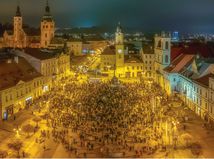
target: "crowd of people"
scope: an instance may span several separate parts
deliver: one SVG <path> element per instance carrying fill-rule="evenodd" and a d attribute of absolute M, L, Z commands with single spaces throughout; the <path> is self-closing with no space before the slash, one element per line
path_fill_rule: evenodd
<path fill-rule="evenodd" d="M 147 86 L 144 82 L 128 83 L 124 83 L 116 84 L 112 82 L 86 82 L 80 83 L 76 80 L 72 79 L 64 79 L 61 84 L 53 89 L 49 94 L 44 97 L 47 103 L 47 112 L 46 117 L 47 123 L 51 131 L 51 135 L 54 141 L 63 144 L 65 149 L 70 153 L 74 153 L 76 158 L 81 152 L 85 158 L 90 153 L 96 153 L 106 157 L 111 157 L 112 154 L 119 152 L 125 157 L 130 153 L 134 153 L 137 157 L 141 157 L 146 153 L 148 154 L 153 152 L 164 145 L 163 133 L 165 131 L 162 124 L 167 118 L 167 105 L 165 102 L 167 101 L 167 97 L 156 84 Z"/>

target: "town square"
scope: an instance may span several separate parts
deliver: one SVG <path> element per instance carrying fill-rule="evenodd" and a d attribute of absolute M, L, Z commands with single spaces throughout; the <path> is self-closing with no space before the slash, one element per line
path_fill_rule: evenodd
<path fill-rule="evenodd" d="M 159 29 L 171 31 L 161 31 L 150 24 L 148 28 L 146 24 L 129 19 L 134 14 L 137 18 L 139 5 L 155 5 L 151 2 L 140 2 L 132 3 L 119 0 L 115 3 L 111 0 L 101 3 L 96 0 L 92 0 L 97 7 L 106 6 L 103 11 L 94 9 L 92 3 L 84 2 L 83 7 L 73 11 L 84 23 L 76 23 L 72 26 L 70 21 L 64 21 L 62 17 L 66 17 L 71 14 L 70 5 L 81 6 L 76 0 L 72 3 L 65 0 L 61 2 L 39 0 L 38 2 L 24 0 L 15 2 L 7 2 L 3 0 L 0 5 L 4 19 L 8 19 L 9 13 L 3 8 L 13 8 L 12 21 L 6 22 L 0 21 L 0 158 L 212 158 L 214 154 L 213 148 L 214 144 L 214 35 L 203 28 L 207 33 L 192 32 L 196 28 L 196 21 L 190 26 L 186 25 L 185 29 L 188 33 L 183 32 L 178 22 L 173 28 L 171 24 L 164 27 L 162 22 L 155 23 Z M 102 20 L 98 20 L 96 25 L 88 26 L 88 22 L 81 19 L 83 13 L 104 17 L 111 23 L 111 27 L 103 27 Z M 212 16 L 210 7 L 211 2 L 204 3 L 200 0 L 196 0 L 195 5 L 210 10 L 200 15 Z M 181 6 L 174 6 L 166 0 L 159 4 L 162 9 L 168 4 L 177 11 Z M 150 14 L 150 19 L 156 19 L 150 10 L 144 8 L 144 12 Z M 161 18 L 168 18 L 161 9 L 157 9 Z M 178 21 L 180 16 L 177 12 L 171 11 Z M 118 5 L 134 12 L 126 13 Z M 110 13 L 107 7 L 118 8 Z M 119 15 L 120 19 L 110 16 L 114 13 Z M 194 16 L 183 8 L 194 21 Z M 41 19 L 33 19 L 32 14 Z M 191 8 L 192 3 L 188 2 L 187 5 Z M 42 14 L 37 10 L 42 7 Z"/>

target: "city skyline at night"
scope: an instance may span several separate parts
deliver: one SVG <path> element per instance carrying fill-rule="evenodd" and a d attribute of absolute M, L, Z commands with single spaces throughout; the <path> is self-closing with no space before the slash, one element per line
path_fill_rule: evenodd
<path fill-rule="evenodd" d="M 94 0 L 1 0 L 0 5 L 0 158 L 210 158 L 214 156 L 214 20 L 213 0 Z"/>
<path fill-rule="evenodd" d="M 57 27 L 63 28 L 76 27 L 84 27 L 101 26 L 110 29 L 114 28 L 119 20 L 124 26 L 126 28 L 138 31 L 149 32 L 159 31 L 163 30 L 172 31 L 176 30 L 180 32 L 201 33 L 214 33 L 214 12 L 212 7 L 214 2 L 210 0 L 189 0 L 187 1 L 183 0 L 179 1 L 175 0 L 165 0 L 159 1 L 153 0 L 149 1 L 141 0 L 130 1 L 118 0 L 110 0 L 106 1 L 92 0 L 87 1 L 81 0 L 62 0 L 60 1 L 54 0 L 49 1 L 52 11 L 54 17 L 57 22 Z M 24 18 L 24 23 L 39 27 L 38 22 L 39 22 L 44 11 L 43 7 L 46 2 L 45 0 L 40 0 L 36 1 L 30 0 L 23 0 L 19 2 Z M 16 8 L 17 2 L 12 0 L 3 0 L 0 2 L 1 16 L 1 22 L 10 22 L 14 14 Z"/>

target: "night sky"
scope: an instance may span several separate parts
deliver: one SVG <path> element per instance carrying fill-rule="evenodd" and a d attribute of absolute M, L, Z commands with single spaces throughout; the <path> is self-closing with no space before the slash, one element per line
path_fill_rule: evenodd
<path fill-rule="evenodd" d="M 141 31 L 158 31 L 162 30 L 169 31 L 193 32 L 208 33 L 214 33 L 214 0 L 50 0 L 51 11 L 56 21 L 58 27 L 79 27 L 102 26 L 106 26 L 110 28 L 116 25 L 119 20 L 124 27 Z M 39 26 L 40 19 L 44 12 L 45 0 L 20 0 L 20 4 L 25 23 L 35 26 Z M 6 22 L 10 21 L 15 12 L 17 0 L 0 0 L 0 22 Z"/>

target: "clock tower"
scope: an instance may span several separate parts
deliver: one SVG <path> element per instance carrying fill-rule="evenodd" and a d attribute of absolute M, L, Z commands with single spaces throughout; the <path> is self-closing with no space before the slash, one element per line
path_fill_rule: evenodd
<path fill-rule="evenodd" d="M 21 14 L 20 8 L 18 4 L 16 14 L 14 18 L 14 47 L 22 48 L 23 42 L 24 44 L 22 36 L 23 31 L 22 28 L 23 24 L 23 20 Z"/>
<path fill-rule="evenodd" d="M 48 0 L 47 1 L 47 2 L 45 10 L 45 14 L 42 18 L 41 25 L 41 43 L 40 41 L 41 48 L 47 48 L 49 45 L 51 41 L 54 37 L 55 31 L 55 23 L 51 14 L 50 13 L 50 9 L 49 5 Z"/>
<path fill-rule="evenodd" d="M 119 22 L 115 35 L 115 40 L 116 56 L 116 68 L 118 73 L 118 70 L 120 75 L 121 73 L 120 69 L 121 70 L 123 70 L 124 66 L 124 35 L 122 31 L 122 28 Z"/>

